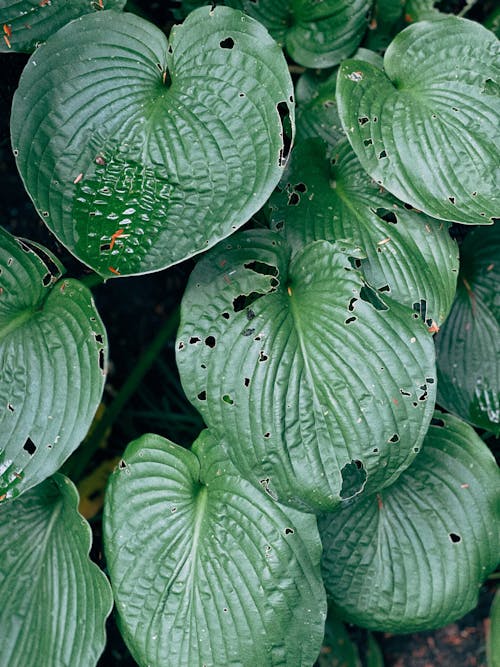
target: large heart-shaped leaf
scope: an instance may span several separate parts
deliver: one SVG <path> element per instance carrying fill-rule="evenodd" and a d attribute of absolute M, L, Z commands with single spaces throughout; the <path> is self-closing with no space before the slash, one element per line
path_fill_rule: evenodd
<path fill-rule="evenodd" d="M 342 59 L 353 54 L 360 43 L 367 26 L 372 0 L 296 0 L 226 0 L 226 4 L 242 9 L 265 25 L 276 39 L 281 43 L 296 62 L 307 67 L 323 68 L 338 64 Z"/>
<path fill-rule="evenodd" d="M 2 640 L 0 644 L 0 664 L 11 667 L 38 667 L 42 665 L 94 667 L 105 645 L 105 620 L 111 610 L 113 602 L 110 585 L 104 575 L 88 557 L 91 541 L 90 527 L 77 511 L 78 495 L 72 483 L 62 475 L 57 474 L 10 503 L 0 507 L 0 625 L 2 629 Z"/>
<path fill-rule="evenodd" d="M 500 228 L 497 223 L 494 227 L 476 229 L 467 236 L 461 248 L 461 262 L 457 293 L 448 319 L 436 338 L 438 378 L 438 400 L 443 407 L 475 425 L 500 434 L 500 294 L 498 288 L 500 277 Z"/>
<path fill-rule="evenodd" d="M 154 667 L 191 667 L 195 665 L 258 667 L 310 667 L 319 651 L 326 613 L 326 599 L 319 571 L 321 547 L 314 517 L 291 510 L 287 513 L 262 492 L 240 477 L 213 436 L 204 430 L 190 452 L 156 435 L 146 435 L 130 444 L 108 487 L 105 512 L 105 549 L 123 635 L 139 665 Z"/>
<path fill-rule="evenodd" d="M 436 21 L 424 21 L 414 24 L 397 35 L 385 53 L 383 71 L 365 61 L 350 59 L 341 65 L 337 86 L 337 98 L 340 116 L 348 137 L 365 170 L 378 182 L 399 198 L 437 218 L 465 223 L 487 223 L 500 215 L 500 205 L 497 197 L 499 172 L 498 157 L 500 138 L 498 119 L 500 112 L 497 63 L 500 52 L 499 42 L 494 35 L 479 24 L 453 16 Z"/>
<path fill-rule="evenodd" d="M 16 239 L 0 228 L 0 501 L 9 499 L 37 484 L 57 470 L 84 438 L 100 401 L 104 385 L 107 350 L 106 332 L 94 305 L 90 291 L 75 279 L 60 279 L 62 268 L 50 253 L 40 246 Z"/>
<path fill-rule="evenodd" d="M 192 13 L 182 26 L 173 27 L 169 43 L 160 30 L 137 16 L 107 11 L 84 16 L 59 31 L 30 58 L 14 98 L 11 127 L 13 147 L 24 183 L 45 222 L 71 252 L 104 276 L 127 275 L 161 269 L 208 248 L 246 222 L 268 198 L 282 173 L 294 128 L 292 83 L 281 49 L 258 22 L 234 9 L 204 7 Z"/>
<path fill-rule="evenodd" d="M 373 491 L 393 481 L 414 458 L 432 415 L 436 383 L 432 340 L 416 313 L 390 299 L 384 302 L 364 284 L 362 275 L 351 267 L 348 257 L 327 241 L 310 244 L 290 262 L 290 250 L 280 236 L 264 230 L 240 234 L 220 245 L 200 261 L 193 272 L 183 298 L 177 345 L 177 361 L 184 390 L 210 427 L 227 443 L 228 454 L 244 477 L 261 486 L 281 502 L 315 511 L 334 508 L 340 501 L 365 489 Z"/>
<path fill-rule="evenodd" d="M 283 188 L 271 197 L 272 219 L 275 228 L 283 227 L 289 242 L 296 248 L 315 240 L 350 239 L 363 250 L 367 258 L 363 265 L 363 271 L 371 285 L 389 294 L 394 299 L 415 309 L 429 325 L 441 323 L 449 312 L 455 292 L 458 269 L 458 247 L 448 233 L 449 224 L 429 217 L 404 205 L 371 180 L 364 171 L 346 139 L 329 150 L 321 140 L 310 140 L 297 145 L 294 149 L 291 162 L 283 180 Z"/>
<path fill-rule="evenodd" d="M 410 632 L 434 628 L 452 622 L 477 605 L 479 586 L 498 563 L 500 552 L 500 473 L 492 454 L 470 426 L 454 417 L 436 412 L 436 421 L 430 428 L 422 451 L 409 469 L 390 487 L 371 497 L 360 498 L 321 519 L 320 526 L 324 549 L 322 563 L 324 580 L 329 595 L 347 619 L 369 629 L 396 632 Z"/>
<path fill-rule="evenodd" d="M 64 25 L 83 14 L 104 9 L 121 9 L 126 5 L 126 0 L 41 0 L 37 2 L 32 0 L 3 0 L 0 4 L 0 24 L 3 28 L 3 39 L 0 43 L 0 52 L 20 51 L 27 52 L 33 51 L 38 44 L 44 41 Z"/>

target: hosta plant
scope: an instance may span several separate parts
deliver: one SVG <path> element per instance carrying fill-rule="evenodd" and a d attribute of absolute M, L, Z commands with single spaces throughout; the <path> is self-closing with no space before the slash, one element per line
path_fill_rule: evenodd
<path fill-rule="evenodd" d="M 45 245 L 0 231 L 0 517 L 1 665 L 96 665 L 105 643 L 104 627 L 114 599 L 116 623 L 139 667 L 310 666 L 361 662 L 343 623 L 394 633 L 433 629 L 456 620 L 476 606 L 480 588 L 500 559 L 500 472 L 488 445 L 500 431 L 498 262 L 499 41 L 481 22 L 446 14 L 429 2 L 313 0 L 167 3 L 168 16 L 186 19 L 164 30 L 120 3 L 52 3 L 0 3 L 4 52 L 29 51 L 11 109 L 11 145 L 21 180 L 41 219 L 75 260 L 69 276 L 56 255 L 61 250 L 47 230 Z M 162 271 L 169 276 L 181 262 L 192 271 L 177 311 L 160 331 L 116 396 L 90 425 L 102 399 L 108 366 L 108 338 L 89 287 L 104 295 L 107 281 Z M 93 512 L 101 570 L 89 559 L 90 531 L 73 483 L 102 474 L 95 452 L 120 420 L 123 406 L 166 344 L 174 347 L 180 380 L 155 389 L 156 399 L 177 397 L 163 431 L 123 440 L 100 515 Z M 187 448 L 174 442 L 174 419 L 191 405 L 197 410 Z M 370 633 L 364 654 L 374 666 L 383 660 Z M 145 294 L 155 275 L 141 281 Z"/>

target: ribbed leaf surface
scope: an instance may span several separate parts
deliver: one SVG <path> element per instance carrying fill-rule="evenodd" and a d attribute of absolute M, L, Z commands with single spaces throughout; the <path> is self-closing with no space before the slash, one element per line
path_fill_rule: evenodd
<path fill-rule="evenodd" d="M 500 433 L 500 295 L 498 287 L 500 280 L 500 228 L 497 223 L 494 227 L 478 229 L 469 234 L 461 247 L 461 264 L 456 298 L 448 319 L 436 338 L 438 373 L 438 398 L 441 405 L 476 426 Z"/>
<path fill-rule="evenodd" d="M 214 438 L 204 430 L 190 452 L 156 435 L 147 435 L 130 444 L 110 483 L 106 500 L 105 541 L 107 560 L 124 638 L 140 667 L 191 667 L 195 665 L 245 667 L 310 667 L 320 649 L 326 612 L 326 601 L 319 570 L 321 548 L 314 517 L 291 510 L 285 514 L 282 508 L 239 476 Z"/>
<path fill-rule="evenodd" d="M 0 664 L 10 667 L 72 666 L 94 667 L 105 645 L 105 621 L 111 610 L 113 602 L 110 585 L 104 575 L 88 557 L 91 541 L 90 527 L 77 511 L 78 495 L 72 483 L 59 473 L 0 509 L 0 623 L 2 639 L 0 643 Z"/>
<path fill-rule="evenodd" d="M 29 0 L 3 0 L 0 4 L 0 24 L 3 28 L 3 38 L 0 42 L 0 52 L 20 51 L 27 52 L 33 51 L 38 44 L 44 41 L 64 25 L 74 19 L 84 14 L 103 9 L 122 9 L 126 3 L 126 0 L 41 0 L 37 1 Z"/>
<path fill-rule="evenodd" d="M 169 42 L 158 28 L 136 16 L 107 11 L 85 16 L 62 29 L 33 55 L 23 73 L 13 103 L 12 142 L 23 181 L 46 224 L 78 258 L 106 277 L 135 274 L 161 269 L 208 248 L 246 222 L 266 200 L 281 177 L 294 127 L 292 83 L 282 51 L 260 24 L 234 9 L 204 7 L 191 14 L 183 25 L 173 27 Z"/>
<path fill-rule="evenodd" d="M 337 86 L 337 98 L 340 116 L 348 137 L 364 168 L 370 176 L 399 198 L 437 218 L 472 224 L 485 224 L 500 215 L 500 205 L 498 201 L 498 153 L 500 148 L 498 66 L 500 49 L 497 37 L 477 23 L 454 17 L 448 17 L 437 21 L 423 21 L 410 26 L 397 35 L 385 53 L 383 71 L 362 60 L 348 60 L 341 65 Z"/>
<path fill-rule="evenodd" d="M 413 459 L 431 419 L 436 386 L 432 340 L 416 313 L 388 298 L 385 304 L 368 289 L 345 255 L 329 242 L 316 242 L 307 247 L 290 262 L 290 251 L 281 237 L 268 231 L 256 231 L 238 235 L 220 245 L 200 261 L 191 276 L 183 299 L 177 345 L 177 361 L 184 390 L 211 429 L 227 442 L 227 452 L 244 477 L 261 486 L 281 502 L 313 510 L 332 509 L 342 500 L 364 489 L 374 491 L 394 480 Z"/>
<path fill-rule="evenodd" d="M 107 350 L 106 332 L 94 305 L 91 292 L 75 279 L 60 279 L 62 266 L 42 247 L 19 240 L 0 229 L 0 502 L 15 496 L 37 484 L 56 471 L 84 438 L 100 401 L 104 385 Z"/>
<path fill-rule="evenodd" d="M 288 241 L 296 248 L 316 240 L 350 239 L 364 251 L 367 259 L 363 263 L 363 271 L 370 284 L 421 314 L 429 326 L 433 323 L 441 324 L 451 307 L 455 292 L 458 269 L 458 247 L 447 232 L 449 225 L 405 206 L 368 177 L 345 138 L 330 149 L 320 140 L 310 140 L 297 145 L 294 149 L 291 162 L 282 182 L 284 187 L 270 198 L 272 223 L 275 228 L 284 228 Z"/>
<path fill-rule="evenodd" d="M 342 59 L 353 54 L 360 42 L 366 29 L 372 0 L 296 0 L 226 0 L 226 4 L 243 10 L 266 26 L 274 37 L 281 43 L 296 62 L 307 67 L 323 68 L 338 64 Z"/>
<path fill-rule="evenodd" d="M 430 427 L 421 454 L 392 486 L 371 497 L 360 498 L 321 519 L 320 528 L 324 548 L 322 566 L 327 592 L 346 618 L 359 625 L 375 630 L 394 632 L 411 632 L 435 628 L 454 621 L 476 606 L 480 585 L 497 564 L 500 553 L 500 474 L 492 454 L 470 426 L 452 416 L 436 412 L 436 423 Z"/>

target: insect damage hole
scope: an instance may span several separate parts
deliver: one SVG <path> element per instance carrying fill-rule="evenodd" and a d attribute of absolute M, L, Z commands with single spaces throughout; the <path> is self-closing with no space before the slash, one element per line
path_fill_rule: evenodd
<path fill-rule="evenodd" d="M 461 542 L 461 536 L 455 533 L 450 533 L 449 536 L 450 541 L 455 544 Z"/>
<path fill-rule="evenodd" d="M 229 37 L 220 42 L 219 45 L 222 49 L 229 49 L 229 50 L 233 48 L 235 43 L 233 39 Z"/>
<path fill-rule="evenodd" d="M 282 129 L 281 133 L 282 141 L 282 146 L 279 153 L 278 166 L 284 167 L 288 159 L 291 148 L 293 136 L 293 131 L 290 110 L 287 101 L 283 101 L 278 103 L 276 108 L 278 113 Z"/>
<path fill-rule="evenodd" d="M 382 207 L 376 209 L 372 209 L 376 216 L 385 221 L 393 224 L 397 224 L 398 220 L 394 212 Z"/>
<path fill-rule="evenodd" d="M 36 451 L 36 446 L 29 436 L 23 446 L 23 449 L 31 456 L 33 456 Z"/>
<path fill-rule="evenodd" d="M 341 470 L 342 481 L 342 485 L 340 493 L 340 499 L 345 500 L 351 498 L 360 493 L 363 489 L 366 483 L 367 473 L 362 462 L 359 460 L 353 460 L 349 463 L 345 464 Z"/>

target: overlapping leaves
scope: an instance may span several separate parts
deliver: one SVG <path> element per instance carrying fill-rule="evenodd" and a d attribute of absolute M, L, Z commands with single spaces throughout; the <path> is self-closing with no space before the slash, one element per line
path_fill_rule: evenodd
<path fill-rule="evenodd" d="M 476 426 L 500 433 L 500 299 L 498 287 L 500 279 L 500 228 L 497 223 L 494 227 L 473 230 L 465 239 L 461 247 L 461 262 L 457 293 L 448 319 L 436 338 L 438 378 L 438 400 L 441 405 Z"/>
<path fill-rule="evenodd" d="M 459 618 L 476 605 L 480 584 L 497 565 L 500 552 L 500 474 L 492 453 L 470 427 L 451 415 L 445 416 L 438 412 L 435 423 L 430 427 L 422 451 L 409 469 L 390 487 L 366 498 L 360 498 L 321 519 L 320 527 L 323 543 L 323 575 L 328 594 L 348 620 L 370 629 L 394 632 L 408 632 L 439 627 Z"/>
<path fill-rule="evenodd" d="M 37 484 L 57 470 L 85 436 L 100 400 L 104 386 L 107 349 L 106 333 L 88 289 L 74 279 L 60 279 L 62 268 L 50 253 L 41 247 L 15 238 L 0 229 L 0 406 L 0 501 L 9 499 Z"/>
<path fill-rule="evenodd" d="M 477 23 L 454 17 L 449 17 L 436 21 L 423 21 L 410 26 L 397 35 L 385 53 L 383 71 L 362 60 L 347 60 L 341 65 L 337 86 L 337 97 L 341 119 L 347 135 L 364 168 L 377 182 L 399 198 L 437 218 L 471 224 L 484 224 L 499 216 L 498 187 L 498 154 L 500 146 L 498 119 L 500 108 L 497 65 L 500 46 L 495 36 Z"/>
<path fill-rule="evenodd" d="M 169 42 L 158 28 L 134 15 L 105 11 L 83 17 L 64 27 L 33 55 L 23 73 L 14 99 L 11 128 L 13 148 L 25 186 L 49 228 L 78 258 L 106 277 L 146 272 L 164 268 L 210 247 L 246 222 L 265 202 L 282 174 L 293 132 L 293 87 L 282 51 L 260 24 L 239 11 L 224 7 L 212 9 L 208 6 L 191 13 L 182 26 L 173 27 Z"/>
<path fill-rule="evenodd" d="M 373 491 L 393 481 L 416 455 L 431 417 L 436 386 L 432 340 L 418 314 L 388 298 L 382 301 L 366 284 L 339 247 L 327 242 L 312 243 L 290 261 L 290 249 L 281 237 L 271 232 L 257 231 L 238 235 L 206 255 L 195 268 L 183 298 L 177 345 L 177 361 L 185 393 L 202 414 L 206 424 L 226 442 L 228 454 L 244 476 L 282 502 L 311 510 L 333 509 L 340 501 L 365 489 Z"/>
<path fill-rule="evenodd" d="M 326 600 L 319 569 L 321 547 L 314 517 L 291 510 L 286 513 L 261 491 L 239 476 L 214 438 L 204 430 L 190 452 L 156 435 L 147 435 L 130 444 L 110 483 L 107 499 L 105 521 L 105 543 L 107 560 L 124 638 L 140 666 L 191 667 L 195 665 L 218 665 L 310 667 L 320 649 L 326 612 Z"/>
<path fill-rule="evenodd" d="M 42 665 L 77 665 L 81 667 L 94 667 L 105 645 L 105 621 L 112 608 L 112 593 L 106 577 L 89 558 L 91 532 L 87 523 L 77 512 L 78 495 L 73 484 L 59 473 L 0 509 L 0 594 L 2 601 L 0 612 L 2 639 L 0 643 L 0 664 L 12 667 L 38 667 Z"/>

